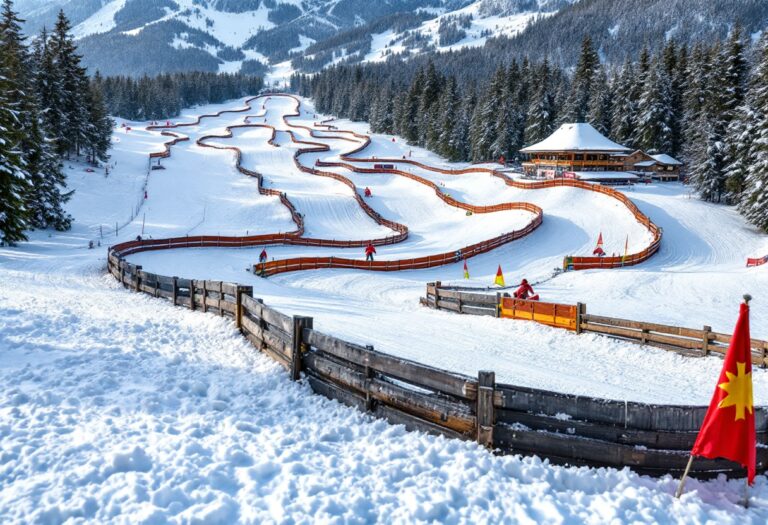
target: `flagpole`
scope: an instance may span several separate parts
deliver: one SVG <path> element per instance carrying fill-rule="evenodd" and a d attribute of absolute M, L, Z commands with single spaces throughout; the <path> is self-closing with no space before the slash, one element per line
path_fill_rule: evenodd
<path fill-rule="evenodd" d="M 684 472 L 681 478 L 677 489 L 675 494 L 675 498 L 679 499 L 683 491 L 686 479 L 689 473 L 694 458 L 693 454 L 691 454 Z"/>

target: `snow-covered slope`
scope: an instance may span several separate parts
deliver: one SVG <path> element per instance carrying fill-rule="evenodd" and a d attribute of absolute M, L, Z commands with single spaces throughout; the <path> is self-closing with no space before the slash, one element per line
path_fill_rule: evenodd
<path fill-rule="evenodd" d="M 251 347 L 225 318 L 171 307 L 168 303 L 121 289 L 104 271 L 106 244 L 144 235 L 165 235 L 172 232 L 261 231 L 290 226 L 281 206 L 232 169 L 232 153 L 200 149 L 190 142 L 175 147 L 163 170 L 147 171 L 147 154 L 168 140 L 133 123 L 129 132 L 117 124 L 110 175 L 86 172 L 82 164 L 66 163 L 69 186 L 77 191 L 67 207 L 77 217 L 72 232 L 32 232 L 30 241 L 16 248 L 0 247 L 0 523 L 379 523 L 693 523 L 762 524 L 768 521 L 768 480 L 758 475 L 749 510 L 740 505 L 744 480 L 689 481 L 682 499 L 673 498 L 677 480 L 640 477 L 628 470 L 555 467 L 536 458 L 498 457 L 471 443 L 411 433 L 317 396 Z M 719 358 L 686 358 L 654 349 L 508 320 L 454 315 L 417 306 L 426 280 L 460 280 L 460 264 L 424 271 L 377 274 L 338 270 L 297 273 L 261 280 L 244 270 L 259 250 L 179 250 L 138 257 L 148 270 L 193 277 L 222 278 L 253 284 L 257 295 L 286 313 L 313 315 L 318 329 L 391 352 L 455 370 L 497 369 L 497 380 L 614 397 L 673 403 L 707 403 L 722 362 Z M 747 227 L 732 210 L 690 199 L 679 185 L 653 185 L 629 193 L 665 231 L 665 244 L 654 260 L 631 270 L 570 273 L 535 287 L 547 297 L 584 298 L 597 311 L 611 313 L 610 307 L 632 308 L 631 317 L 689 322 L 710 319 L 716 329 L 730 330 L 738 295 L 749 282 L 756 289 L 768 288 L 768 271 L 743 269 L 744 252 L 768 249 L 768 238 Z M 598 228 L 605 228 L 606 241 L 620 246 L 633 221 L 609 201 L 565 192 L 528 192 L 502 186 L 491 176 L 467 175 L 442 180 L 453 196 L 479 204 L 524 198 L 545 207 L 546 224 L 526 239 L 469 261 L 474 283 L 487 284 L 500 261 L 509 279 L 545 277 L 563 249 L 590 250 Z M 244 148 L 246 166 L 261 169 L 269 185 L 303 199 L 299 210 L 321 221 L 312 227 L 354 236 L 375 227 L 367 216 L 340 205 L 351 198 L 349 187 L 295 171 L 285 136 L 273 148 L 262 131 L 248 130 L 215 142 Z M 376 208 L 411 220 L 440 204 L 437 199 L 389 175 L 357 176 L 373 188 Z M 193 139 L 243 119 L 230 113 L 185 130 Z M 397 138 L 374 136 L 375 155 L 407 154 L 408 148 Z M 755 292 L 752 334 L 764 337 L 768 310 Z M 754 395 L 757 404 L 768 404 L 768 372 L 754 369 Z M 399 250 L 417 250 L 426 240 L 443 244 L 435 224 Z M 278 127 L 287 108 L 275 97 L 263 117 Z M 477 217 L 452 217 L 442 209 L 436 217 L 466 223 L 460 235 L 487 235 L 468 227 Z M 413 157 L 440 166 L 440 158 L 415 148 Z M 183 119 L 223 109 L 221 105 L 185 111 Z M 338 121 L 338 127 L 365 131 L 364 125 Z M 297 121 L 314 122 L 310 105 Z M 104 243 L 97 249 L 86 249 L 89 239 Z M 272 257 L 291 250 L 268 248 Z M 386 207 L 400 198 L 411 205 Z"/>

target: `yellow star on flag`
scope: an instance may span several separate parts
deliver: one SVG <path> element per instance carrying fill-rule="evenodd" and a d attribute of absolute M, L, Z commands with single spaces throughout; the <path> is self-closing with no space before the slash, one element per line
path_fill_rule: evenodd
<path fill-rule="evenodd" d="M 736 406 L 736 420 L 745 419 L 745 409 L 752 413 L 753 409 L 752 382 L 751 373 L 745 373 L 746 363 L 741 362 L 737 362 L 737 374 L 726 371 L 728 381 L 717 386 L 728 394 L 719 404 L 717 408 L 724 408 L 732 406 Z"/>

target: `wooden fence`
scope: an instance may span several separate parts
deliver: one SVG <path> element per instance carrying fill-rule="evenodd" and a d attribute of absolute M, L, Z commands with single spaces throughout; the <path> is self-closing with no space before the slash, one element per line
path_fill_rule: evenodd
<path fill-rule="evenodd" d="M 492 316 L 534 321 L 542 324 L 569 329 L 578 333 L 589 332 L 647 345 L 655 346 L 689 356 L 725 355 L 732 335 L 713 331 L 710 326 L 697 329 L 588 314 L 586 304 L 568 305 L 515 299 L 501 293 L 493 294 L 442 287 L 440 282 L 427 284 L 426 297 L 422 298 L 422 303 L 427 306 L 463 314 Z M 768 366 L 768 341 L 752 338 L 752 364 L 762 367 Z"/>
<path fill-rule="evenodd" d="M 656 475 L 681 474 L 706 410 L 703 406 L 654 405 L 577 396 L 497 383 L 493 372 L 483 371 L 472 377 L 439 369 L 377 351 L 373 347 L 351 343 L 318 331 L 310 317 L 288 316 L 269 307 L 253 296 L 252 287 L 218 281 L 196 280 L 154 274 L 126 261 L 123 253 L 113 247 L 108 254 L 108 271 L 127 288 L 167 300 L 174 305 L 230 318 L 253 345 L 283 366 L 294 380 L 304 378 L 315 392 L 407 428 L 476 442 L 502 453 L 534 454 L 564 464 L 615 467 L 628 466 L 641 473 Z M 729 461 L 696 459 L 693 464 L 693 476 L 710 477 L 723 473 L 743 477 L 743 470 Z M 768 443 L 768 407 L 754 407 L 759 443 Z M 768 448 L 760 447 L 757 453 L 758 472 L 763 472 L 768 464 Z M 469 300 L 459 308 L 465 313 L 474 313 Z M 482 302 L 483 310 L 498 310 L 495 306 Z"/>

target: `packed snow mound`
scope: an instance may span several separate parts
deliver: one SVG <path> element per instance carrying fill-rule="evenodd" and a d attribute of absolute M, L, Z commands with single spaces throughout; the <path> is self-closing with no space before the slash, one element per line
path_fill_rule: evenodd
<path fill-rule="evenodd" d="M 600 133 L 590 123 L 567 123 L 562 125 L 545 140 L 522 149 L 522 153 L 557 151 L 587 151 L 610 152 L 627 152 L 631 149 L 612 141 Z"/>

